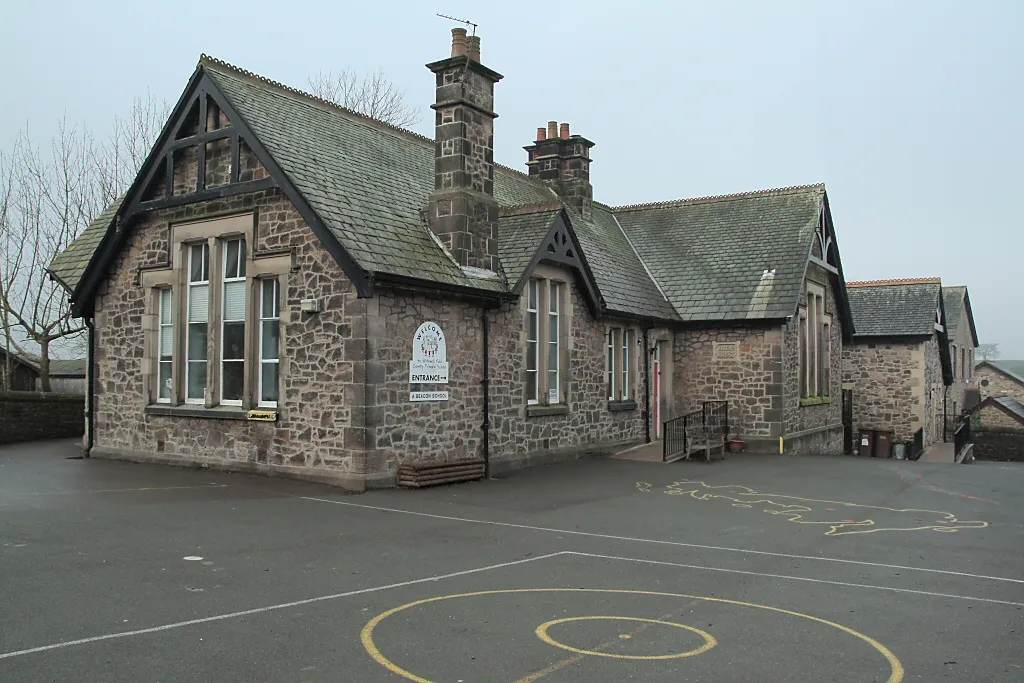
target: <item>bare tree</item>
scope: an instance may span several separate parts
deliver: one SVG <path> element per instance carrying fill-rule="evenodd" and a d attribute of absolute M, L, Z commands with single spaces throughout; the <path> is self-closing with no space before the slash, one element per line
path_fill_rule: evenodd
<path fill-rule="evenodd" d="M 96 196 L 89 184 L 93 144 L 89 135 L 62 120 L 47 154 L 33 144 L 27 128 L 19 132 L 5 168 L 3 183 L 12 185 L 11 196 L 2 227 L 4 246 L 0 264 L 0 303 L 5 341 L 22 357 L 32 359 L 39 365 L 42 391 L 50 391 L 49 372 L 51 345 L 58 340 L 81 333 L 85 326 L 72 320 L 68 297 L 61 287 L 47 278 L 45 268 L 53 258 L 70 244 L 97 211 Z"/>
<path fill-rule="evenodd" d="M 372 73 L 361 76 L 352 70 L 345 69 L 337 73 L 331 72 L 321 72 L 308 80 L 311 93 L 320 98 L 378 120 L 400 127 L 409 127 L 417 123 L 421 118 L 419 110 L 407 104 L 405 100 L 405 93 L 386 77 L 382 70 L 378 69 Z"/>
<path fill-rule="evenodd" d="M 151 92 L 136 98 L 127 116 L 123 117 L 116 115 L 109 135 L 98 145 L 93 148 L 97 176 L 95 181 L 102 205 L 107 207 L 126 191 L 134 180 L 157 138 L 169 114 L 169 104 L 165 101 L 156 99 Z"/>
<path fill-rule="evenodd" d="M 983 361 L 996 360 L 1001 357 L 1001 352 L 998 347 L 998 344 L 990 343 L 986 344 L 979 344 L 977 352 Z"/>
<path fill-rule="evenodd" d="M 47 152 L 33 144 L 27 127 L 16 135 L 12 151 L 0 157 L 0 307 L 0 329 L 10 358 L 10 350 L 39 366 L 41 391 L 50 391 L 50 362 L 55 350 L 74 350 L 80 354 L 83 343 L 84 322 L 72 318 L 68 293 L 46 275 L 45 269 L 54 258 L 71 244 L 103 209 L 124 193 L 134 179 L 160 131 L 169 109 L 150 95 L 136 100 L 127 117 L 115 119 L 111 134 L 98 145 L 88 131 L 62 120 Z"/>

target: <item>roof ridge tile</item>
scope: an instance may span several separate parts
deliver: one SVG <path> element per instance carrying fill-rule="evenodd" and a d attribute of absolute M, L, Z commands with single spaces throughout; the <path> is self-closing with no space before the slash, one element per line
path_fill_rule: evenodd
<path fill-rule="evenodd" d="M 789 186 L 778 188 L 771 188 L 730 194 L 706 196 L 673 200 L 608 207 L 613 212 L 619 212 L 636 211 L 660 208 L 673 208 L 698 204 L 749 198 L 775 196 L 819 188 L 825 190 L 824 182 L 811 184 Z"/>
<path fill-rule="evenodd" d="M 300 96 L 313 102 L 336 110 L 369 124 L 377 126 L 388 132 L 396 133 L 420 142 L 424 142 L 433 145 L 435 140 L 424 135 L 354 110 L 308 92 L 291 86 L 240 67 L 202 52 L 199 61 L 199 66 L 212 65 L 222 68 L 228 69 L 251 80 L 277 88 L 291 94 Z M 508 171 L 532 180 L 527 173 L 495 162 L 494 166 L 503 170 Z"/>
<path fill-rule="evenodd" d="M 549 202 L 532 203 L 512 206 L 504 206 L 499 208 L 499 217 L 503 217 L 530 214 L 560 210 L 564 208 L 562 201 L 551 201 Z"/>
<path fill-rule="evenodd" d="M 846 284 L 847 288 L 854 287 L 873 287 L 892 286 L 912 284 L 937 284 L 941 285 L 941 278 L 935 277 L 925 277 L 921 278 L 910 278 L 858 281 L 848 281 Z"/>

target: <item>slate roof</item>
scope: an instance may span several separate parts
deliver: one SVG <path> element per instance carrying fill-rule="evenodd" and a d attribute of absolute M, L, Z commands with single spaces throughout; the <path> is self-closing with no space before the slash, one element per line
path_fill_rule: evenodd
<path fill-rule="evenodd" d="M 854 325 L 856 337 L 889 336 L 930 336 L 935 333 L 935 316 L 942 287 L 938 279 L 926 278 L 911 280 L 895 280 L 846 283 Z"/>
<path fill-rule="evenodd" d="M 510 288 L 514 287 L 523 275 L 533 259 L 543 239 L 547 235 L 562 209 L 561 204 L 553 206 L 547 205 L 528 205 L 520 208 L 519 212 L 499 215 L 499 256 Z"/>
<path fill-rule="evenodd" d="M 824 185 L 812 185 L 681 201 L 613 208 L 614 215 L 683 321 L 782 319 L 796 312 L 808 256 L 821 213 L 825 194 Z M 776 271 L 772 277 L 763 277 L 765 269 Z"/>
<path fill-rule="evenodd" d="M 86 377 L 86 359 L 69 359 L 65 360 L 51 359 L 50 364 L 50 373 L 51 377 Z"/>
<path fill-rule="evenodd" d="M 585 220 L 574 212 L 570 211 L 571 222 L 596 279 L 608 309 L 612 311 L 668 320 L 680 320 L 679 316 L 656 284 L 613 214 L 607 207 L 594 203 L 591 220 Z"/>
<path fill-rule="evenodd" d="M 434 185 L 434 141 L 371 119 L 203 55 L 197 68 L 211 79 L 333 237 L 362 270 L 370 274 L 408 278 L 498 293 L 510 293 L 531 262 L 557 210 L 516 212 L 516 207 L 559 202 L 552 188 L 517 171 L 496 164 L 493 193 L 503 211 L 499 221 L 499 252 L 504 272 L 483 279 L 460 269 L 430 232 L 422 214 Z M 826 201 L 823 184 L 734 195 L 612 208 L 596 202 L 589 220 L 563 206 L 599 293 L 609 312 L 669 321 L 781 319 L 795 312 L 812 239 Z M 51 266 L 52 273 L 73 293 L 120 204 L 109 207 Z M 768 267 L 774 271 L 772 277 L 762 277 Z"/>
<path fill-rule="evenodd" d="M 121 199 L 118 199 L 95 218 L 92 222 L 71 245 L 58 255 L 51 263 L 48 269 L 51 274 L 58 279 L 63 286 L 70 291 L 75 290 L 93 255 L 99 246 L 117 211 L 120 207 Z"/>
<path fill-rule="evenodd" d="M 86 359 L 50 359 L 50 377 L 86 377 Z M 16 353 L 12 352 L 10 356 L 13 362 L 23 365 L 30 368 L 38 374 L 39 368 L 38 361 L 28 358 Z M 0 348 L 0 360 L 6 356 L 6 352 Z"/>
<path fill-rule="evenodd" d="M 434 243 L 420 213 L 434 188 L 434 141 L 371 120 L 246 74 L 222 63 L 206 58 L 201 63 L 263 144 L 345 249 L 365 270 L 480 288 L 482 281 L 468 276 Z M 494 194 L 500 206 L 552 201 L 555 193 L 521 173 L 499 167 L 495 169 Z"/>
<path fill-rule="evenodd" d="M 963 322 L 969 325 L 973 344 L 976 348 L 979 343 L 968 291 L 966 286 L 943 286 L 943 298 L 948 332 L 951 339 L 955 336 L 958 326 Z M 962 320 L 964 311 L 966 311 L 967 321 Z"/>

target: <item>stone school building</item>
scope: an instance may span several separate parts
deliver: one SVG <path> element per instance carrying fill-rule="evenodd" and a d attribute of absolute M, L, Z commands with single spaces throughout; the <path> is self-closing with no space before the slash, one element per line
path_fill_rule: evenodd
<path fill-rule="evenodd" d="M 500 74 L 481 64 L 479 38 L 454 29 L 450 55 L 426 65 L 436 85 L 434 140 L 382 123 L 203 55 L 133 186 L 52 263 L 49 272 L 71 292 L 74 313 L 90 323 L 90 361 L 86 446 L 94 456 L 278 473 L 362 488 L 394 485 L 399 465 L 478 458 L 499 469 L 613 450 L 662 438 L 663 422 L 699 410 L 705 401 L 728 401 L 730 432 L 752 450 L 840 453 L 844 434 L 840 406 L 842 345 L 853 329 L 826 188 L 816 185 L 622 207 L 601 204 L 589 177 L 595 143 L 556 121 L 522 137 L 527 149 L 519 171 L 496 164 L 492 153 Z"/>

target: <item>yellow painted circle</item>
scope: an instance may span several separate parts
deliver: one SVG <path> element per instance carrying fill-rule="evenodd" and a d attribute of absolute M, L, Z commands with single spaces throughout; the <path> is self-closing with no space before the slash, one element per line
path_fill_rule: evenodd
<path fill-rule="evenodd" d="M 904 668 L 893 652 L 873 638 L 840 624 L 817 617 L 781 608 L 727 599 L 666 592 L 612 589 L 541 588 L 537 589 L 510 589 L 481 591 L 433 597 L 411 602 L 388 610 L 371 619 L 361 631 L 361 641 L 370 656 L 378 663 L 390 671 L 406 679 L 420 683 L 434 683 L 429 680 L 404 669 L 393 662 L 380 652 L 373 639 L 374 630 L 383 621 L 393 615 L 418 606 L 448 600 L 489 595 L 528 593 L 560 593 L 625 594 L 694 599 L 714 603 L 728 604 L 757 609 L 801 618 L 837 629 L 866 643 L 880 653 L 887 661 L 890 667 L 890 676 L 884 683 L 901 683 L 904 679 Z"/>
<path fill-rule="evenodd" d="M 547 644 L 578 654 L 591 655 L 618 659 L 637 660 L 661 660 L 683 658 L 703 654 L 717 645 L 717 640 L 709 634 L 699 629 L 683 624 L 659 620 L 617 616 L 583 616 L 553 620 L 540 625 L 535 632 L 538 637 Z M 705 644 L 695 649 L 680 653 L 644 656 L 640 655 L 626 655 L 576 648 L 557 641 L 548 634 L 548 629 L 553 626 L 564 623 L 582 621 L 586 620 L 616 620 L 640 622 L 656 624 L 682 629 L 698 634 L 703 638 Z"/>

